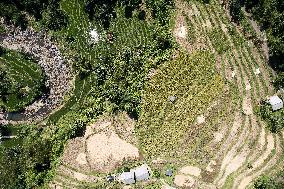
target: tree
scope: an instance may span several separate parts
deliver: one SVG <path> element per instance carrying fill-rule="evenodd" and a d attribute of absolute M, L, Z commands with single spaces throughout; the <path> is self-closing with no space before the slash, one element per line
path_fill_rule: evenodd
<path fill-rule="evenodd" d="M 284 88 L 284 72 L 282 72 L 278 74 L 276 79 L 275 80 L 273 84 L 274 84 L 274 85 L 277 89 L 282 88 Z"/>
<path fill-rule="evenodd" d="M 230 10 L 230 15 L 232 16 L 232 20 L 235 22 L 239 23 L 240 19 L 241 21 L 243 14 L 242 16 L 241 8 L 241 4 L 240 0 L 232 0 L 232 1 L 229 8 Z"/>
<path fill-rule="evenodd" d="M 67 26 L 68 22 L 68 18 L 64 13 L 64 12 L 56 7 L 57 6 L 52 5 L 47 8 L 47 9 L 43 14 L 43 20 L 42 18 L 43 25 L 50 30 L 55 30 L 53 31 L 59 30 Z"/>
<path fill-rule="evenodd" d="M 9 148 L 1 147 L 0 150 L 0 188 L 13 189 L 15 188 L 20 189 L 26 189 L 23 175 L 24 173 L 24 165 L 22 157 L 21 159 L 22 151 L 22 150 L 20 146 L 14 146 L 16 147 Z"/>
<path fill-rule="evenodd" d="M 284 26 L 284 5 L 283 0 L 256 0 L 258 1 L 244 0 L 244 4 L 247 10 L 251 12 L 253 17 L 260 25 L 262 30 L 265 30 L 267 36 L 269 48 L 269 52 L 270 56 L 269 58 L 269 62 L 273 69 L 277 71 L 284 71 L 284 39 L 283 35 L 284 29 L 283 24 Z"/>

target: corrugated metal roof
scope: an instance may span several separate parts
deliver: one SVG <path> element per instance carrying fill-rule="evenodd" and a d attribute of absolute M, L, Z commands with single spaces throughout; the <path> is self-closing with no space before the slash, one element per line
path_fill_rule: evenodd
<path fill-rule="evenodd" d="M 282 103 L 282 100 L 277 96 L 271 96 L 269 100 L 269 103 L 272 105 L 274 105 Z"/>

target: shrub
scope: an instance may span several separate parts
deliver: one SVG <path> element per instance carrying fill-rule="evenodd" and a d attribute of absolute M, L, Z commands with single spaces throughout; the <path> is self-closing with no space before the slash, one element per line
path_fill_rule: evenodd
<path fill-rule="evenodd" d="M 265 102 L 262 102 L 260 107 L 260 111 L 259 112 L 262 118 L 268 123 L 268 127 L 271 131 L 272 132 L 277 132 L 283 128 L 284 128 L 284 118 L 283 120 L 284 114 L 284 109 L 282 108 L 281 110 L 273 111 L 270 105 Z"/>
<path fill-rule="evenodd" d="M 232 0 L 230 4 L 230 8 L 229 6 L 230 12 L 231 17 L 232 15 L 232 20 L 235 22 L 240 23 L 238 22 L 242 19 L 243 15 L 241 9 L 241 4 L 240 0 Z"/>
<path fill-rule="evenodd" d="M 282 72 L 278 74 L 277 77 L 273 83 L 273 85 L 274 85 L 276 89 L 283 88 L 284 88 L 284 72 Z"/>

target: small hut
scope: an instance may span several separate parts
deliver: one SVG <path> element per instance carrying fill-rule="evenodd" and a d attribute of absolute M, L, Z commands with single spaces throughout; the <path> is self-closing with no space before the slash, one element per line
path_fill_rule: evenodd
<path fill-rule="evenodd" d="M 275 95 L 276 96 L 271 96 L 269 99 L 269 103 L 272 107 L 273 111 L 279 110 L 279 109 L 283 108 L 283 102 L 279 97 Z"/>
<path fill-rule="evenodd" d="M 136 181 L 140 181 L 147 180 L 150 178 L 149 167 L 145 164 L 142 165 L 138 167 L 133 170 L 132 171 L 134 172 Z"/>
<path fill-rule="evenodd" d="M 173 170 L 171 169 L 167 169 L 165 173 L 166 176 L 171 177 L 173 174 Z"/>
<path fill-rule="evenodd" d="M 124 183 L 125 184 L 131 184 L 135 183 L 135 176 L 133 171 L 129 171 L 131 172 L 123 172 L 118 178 L 118 180 Z"/>

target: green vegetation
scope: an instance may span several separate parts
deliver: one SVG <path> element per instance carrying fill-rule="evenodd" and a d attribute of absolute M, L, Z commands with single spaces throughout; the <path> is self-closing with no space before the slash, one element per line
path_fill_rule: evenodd
<path fill-rule="evenodd" d="M 142 155 L 148 163 L 159 156 L 167 161 L 167 165 L 151 165 L 154 171 L 154 177 L 163 179 L 168 183 L 173 184 L 173 177 L 166 177 L 164 173 L 166 168 L 172 168 L 175 175 L 180 166 L 189 165 L 197 166 L 202 169 L 200 181 L 213 182 L 220 182 L 223 187 L 236 185 L 235 177 L 254 174 L 251 170 L 263 171 L 266 163 L 273 165 L 280 159 L 278 136 L 273 135 L 271 141 L 266 132 L 260 133 L 261 123 L 255 115 L 241 115 L 238 121 L 234 116 L 242 112 L 242 101 L 248 100 L 247 104 L 254 107 L 260 98 L 270 93 L 269 78 L 264 67 L 265 63 L 259 52 L 254 52 L 254 45 L 250 46 L 244 37 L 225 15 L 217 0 L 187 0 L 189 6 L 182 11 L 186 20 L 188 42 L 193 48 L 191 56 L 179 49 L 172 38 L 173 28 L 172 22 L 174 4 L 173 0 L 25 0 L 5 0 L 0 2 L 0 16 L 4 18 L 6 23 L 24 27 L 31 25 L 47 32 L 58 46 L 63 56 L 71 62 L 74 72 L 74 90 L 65 98 L 66 102 L 61 108 L 36 125 L 23 125 L 18 134 L 20 140 L 19 145 L 6 143 L 0 147 L 0 188 L 44 188 L 55 175 L 55 171 L 67 141 L 72 138 L 83 135 L 86 125 L 93 123 L 101 114 L 114 115 L 118 112 L 125 111 L 138 121 L 135 128 Z M 9 111 L 18 111 L 39 97 L 44 90 L 44 75 L 41 70 L 28 55 L 0 49 L 1 62 L 0 73 L 0 106 Z M 281 22 L 277 19 L 282 17 L 278 9 L 273 9 L 273 15 L 266 28 L 270 45 L 274 46 L 271 53 L 277 57 L 281 51 Z M 78 183 L 78 188 L 121 188 L 120 184 L 101 181 L 90 183 L 78 181 L 65 175 L 67 180 L 60 181 L 68 187 Z M 273 112 L 264 105 L 259 112 L 271 123 L 269 127 L 274 131 L 279 130 L 283 125 L 283 111 Z M 233 0 L 229 8 L 234 20 L 246 28 L 251 25 L 243 18 L 240 1 Z M 225 175 L 231 162 L 246 150 L 250 154 L 244 153 L 244 163 L 230 175 Z M 259 188 L 269 187 L 275 185 L 274 178 L 258 180 L 255 185 Z M 162 183 L 136 183 L 133 188 L 160 188 Z M 211 173 L 203 171 L 211 160 L 215 160 L 219 169 Z M 259 166 L 248 169 L 249 162 L 253 167 L 255 159 L 267 153 L 267 158 Z M 278 88 L 283 87 L 283 76 L 279 75 L 274 83 Z M 91 40 L 90 31 L 96 30 L 99 37 L 97 41 Z M 265 145 L 258 149 L 257 142 L 262 133 Z M 202 115 L 206 118 L 206 122 L 197 124 L 197 117 Z M 142 162 L 126 162 L 125 169 Z M 276 0 L 267 2 L 259 1 L 259 4 L 274 3 L 281 8 Z M 224 157 L 228 157 L 228 165 L 220 166 Z M 276 149 L 266 152 L 270 143 L 275 145 Z M 251 26 L 246 36 L 253 39 L 252 30 Z M 253 73 L 256 68 L 261 68 L 261 74 L 257 75 Z M 248 11 L 256 12 L 255 2 Z M 222 78 L 217 72 L 216 67 L 222 71 Z M 90 173 L 104 178 L 104 174 Z M 216 139 L 215 134 L 220 134 L 221 139 Z M 0 33 L 5 33 L 4 28 L 0 27 Z M 246 89 L 248 81 L 251 89 Z M 276 20 L 279 26 L 272 24 Z M 277 64 L 279 71 L 282 64 Z M 196 46 L 200 51 L 194 51 Z M 69 180 L 75 182 L 65 183 Z"/>
<path fill-rule="evenodd" d="M 5 125 L 0 125 L 0 134 L 3 136 L 17 136 L 17 134 L 21 132 L 22 128 L 21 126 Z M 7 148 L 13 147 L 17 145 L 22 143 L 21 138 L 16 137 L 12 139 L 1 139 L 1 145 L 5 146 Z"/>
<path fill-rule="evenodd" d="M 0 188 L 17 188 L 22 189 L 38 187 L 42 185 L 47 181 L 52 178 L 53 172 L 49 170 L 57 164 L 57 159 L 61 154 L 66 141 L 71 138 L 82 134 L 86 123 L 86 118 L 78 113 L 70 111 L 58 120 L 57 125 L 48 126 L 30 125 L 23 125 L 21 132 L 17 135 L 22 141 L 21 145 L 10 147 L 1 146 L 0 151 L 0 160 L 1 178 L 8 178 L 6 179 L 0 179 Z"/>
<path fill-rule="evenodd" d="M 5 110 L 10 112 L 15 111 L 20 111 L 25 107 L 30 104 L 44 92 L 45 88 L 44 84 L 45 80 L 44 74 L 42 70 L 35 62 L 32 58 L 25 54 L 12 51 L 4 50 L 0 57 L 0 63 L 1 61 L 0 70 L 0 76 L 1 80 L 0 89 L 0 109 Z"/>
<path fill-rule="evenodd" d="M 190 44 L 194 44 L 197 38 L 196 33 L 195 29 L 194 31 L 194 27 L 193 25 L 190 21 L 188 17 L 189 16 L 184 15 L 185 17 L 186 23 L 188 30 L 187 35 L 187 39 Z"/>
<path fill-rule="evenodd" d="M 267 176 L 263 175 L 257 179 L 254 183 L 254 188 L 257 189 L 282 189 L 284 186 L 284 171 L 282 170 L 275 175 L 273 176 Z"/>
<path fill-rule="evenodd" d="M 140 111 L 141 94 L 151 68 L 155 68 L 170 58 L 174 43 L 171 37 L 169 22 L 172 10 L 173 1 L 146 1 L 144 8 L 140 7 L 140 1 L 82 1 L 74 0 L 48 1 L 40 0 L 33 3 L 35 7 L 39 2 L 38 12 L 32 8 L 19 7 L 8 2 L 4 5 L 9 7 L 14 6 L 15 10 L 10 15 L 16 15 L 16 10 L 25 10 L 36 18 L 36 25 L 48 30 L 59 45 L 64 56 L 72 61 L 76 76 L 73 94 L 66 98 L 66 102 L 62 108 L 48 117 L 42 124 L 29 126 L 25 125 L 21 136 L 23 145 L 10 148 L 2 148 L 1 152 L 6 155 L 0 161 L 1 170 L 8 170 L 0 174 L 0 188 L 37 188 L 45 185 L 53 176 L 58 161 L 58 157 L 62 154 L 64 146 L 67 140 L 73 137 L 82 135 L 86 124 L 94 120 L 104 112 L 114 113 L 120 110 L 125 110 L 137 118 Z M 90 42 L 90 32 L 94 28 L 100 36 L 98 43 Z M 33 79 L 39 78 L 29 69 L 31 66 L 23 69 L 28 73 L 24 74 L 25 78 L 31 74 Z M 99 183 L 91 187 L 105 188 L 105 183 Z M 15 65 L 16 70 L 18 63 L 10 58 L 8 64 Z M 89 15 L 93 8 L 97 15 Z M 26 0 L 22 2 L 31 5 L 32 1 Z M 109 33 L 113 35 L 112 41 L 108 37 Z M 95 7 L 87 7 L 90 2 Z M 5 180 L 8 174 L 12 175 L 9 179 Z M 115 16 L 109 16 L 110 11 Z M 11 158 L 7 153 L 16 157 Z M 13 162 L 7 164 L 9 159 Z M 8 15 L 3 15 L 9 20 Z M 107 7 L 111 10 L 103 10 Z"/>
<path fill-rule="evenodd" d="M 223 31 L 219 28 L 214 28 L 216 29 L 212 29 L 209 34 L 209 37 L 214 48 L 219 54 L 222 54 L 229 50 L 230 47 L 229 42 L 226 37 Z"/>
<path fill-rule="evenodd" d="M 151 40 L 154 33 L 153 29 L 155 29 L 152 27 L 146 22 L 137 18 L 126 18 L 122 16 L 123 12 L 123 9 L 117 13 L 117 18 L 114 23 L 112 21 L 108 31 L 112 31 L 114 38 L 115 38 L 113 46 L 118 50 L 121 48 L 126 47 L 131 48 L 147 46 L 152 42 Z"/>
<path fill-rule="evenodd" d="M 283 43 L 284 45 L 283 32 L 283 28 L 281 28 L 283 24 L 284 10 L 283 3 L 281 0 L 277 0 L 275 1 L 260 1 L 254 4 L 252 9 L 250 9 L 252 13 L 254 18 L 260 23 L 262 27 L 266 32 L 269 45 L 270 49 L 271 62 L 272 64 L 276 69 L 284 71 L 284 64 L 283 60 L 284 54 L 284 50 Z"/>
<path fill-rule="evenodd" d="M 75 63 L 74 66 L 79 73 L 75 83 L 75 95 L 66 103 L 66 110 L 72 106 L 76 100 L 80 102 L 78 108 L 91 119 L 105 111 L 112 112 L 119 110 L 124 110 L 136 117 L 138 116 L 141 91 L 143 89 L 145 80 L 149 70 L 168 58 L 171 51 L 172 43 L 167 26 L 161 26 L 153 21 L 148 22 L 139 19 L 137 14 L 129 18 L 125 17 L 124 12 L 126 8 L 125 6 L 115 8 L 116 12 L 116 19 L 111 19 L 107 31 L 103 31 L 100 26 L 100 22 L 81 22 L 88 19 L 87 14 L 76 10 L 83 9 L 84 4 L 76 1 L 72 2 L 62 1 L 61 5 L 64 11 L 67 15 L 75 13 L 66 28 L 59 32 L 55 33 L 55 37 L 61 38 L 61 36 L 72 36 L 72 41 L 68 41 L 69 37 L 66 38 L 70 48 L 68 52 L 70 58 L 74 59 Z M 88 41 L 91 37 L 89 33 L 92 28 L 96 28 L 100 36 L 100 40 L 95 45 Z M 113 36 L 113 42 L 109 42 L 103 32 L 111 32 Z M 86 85 L 79 84 L 77 88 L 77 83 L 85 83 Z M 56 117 L 61 114 L 56 113 Z"/>
<path fill-rule="evenodd" d="M 282 28 L 284 17 L 284 8 L 282 0 L 274 0 L 264 1 L 266 0 L 252 1 L 248 0 L 242 1 L 234 0 L 230 2 L 230 12 L 234 19 L 235 20 L 240 21 L 243 16 L 241 9 L 242 6 L 245 6 L 246 11 L 252 14 L 252 17 L 261 25 L 261 29 L 265 31 L 268 41 L 269 46 L 270 62 L 273 68 L 279 71 L 284 71 L 284 64 L 283 60 L 284 54 L 283 46 L 284 42 L 283 35 L 283 26 Z"/>
<path fill-rule="evenodd" d="M 278 73 L 277 77 L 273 83 L 275 88 L 277 89 L 284 88 L 284 72 L 283 72 L 279 74 Z"/>
<path fill-rule="evenodd" d="M 193 130 L 193 124 L 197 116 L 203 113 L 208 106 L 219 94 L 222 90 L 224 84 L 220 76 L 217 75 L 214 68 L 214 56 L 208 52 L 198 52 L 190 57 L 186 55 L 182 55 L 179 59 L 169 62 L 164 66 L 162 66 L 158 72 L 149 82 L 145 89 L 143 96 L 143 101 L 141 113 L 136 133 L 137 133 L 141 145 L 141 149 L 148 157 L 167 156 L 177 157 L 177 153 L 185 139 L 186 135 L 189 130 Z M 176 101 L 172 103 L 167 99 L 171 96 L 176 97 Z M 195 132 L 200 132 L 197 127 Z"/>
<path fill-rule="evenodd" d="M 0 34 L 7 32 L 6 31 L 3 25 L 1 23 L 0 25 Z M 1 54 L 1 53 L 0 52 L 0 54 Z"/>
<path fill-rule="evenodd" d="M 19 1 L 15 0 L 4 0 L 0 2 L 1 9 L 0 12 L 0 16 L 4 18 L 4 21 L 8 24 L 13 24 L 19 26 L 23 29 L 26 29 L 29 23 L 29 21 L 26 16 L 24 12 L 25 12 L 34 17 L 36 21 L 41 21 L 42 25 L 47 29 L 52 30 L 58 30 L 61 28 L 65 27 L 68 22 L 67 18 L 64 14 L 59 8 L 59 4 L 60 0 L 23 0 Z"/>
<path fill-rule="evenodd" d="M 277 111 L 273 111 L 270 105 L 264 102 L 263 102 L 261 106 L 260 107 L 260 111 L 259 111 L 262 118 L 267 122 L 268 126 L 269 129 L 273 132 L 277 132 L 284 128 L 284 118 L 283 120 L 284 114 L 284 109 L 281 109 Z"/>

